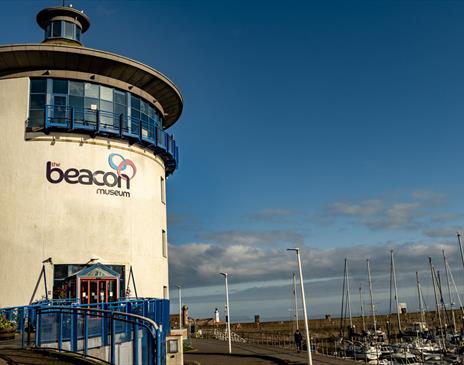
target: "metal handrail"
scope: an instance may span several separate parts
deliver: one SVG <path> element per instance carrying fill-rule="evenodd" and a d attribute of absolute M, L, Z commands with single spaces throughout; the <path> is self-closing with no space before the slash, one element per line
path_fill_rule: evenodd
<path fill-rule="evenodd" d="M 71 320 L 70 339 L 72 352 L 78 352 L 77 341 L 78 316 L 83 316 L 84 322 L 83 349 L 83 355 L 87 356 L 89 348 L 89 338 L 94 338 L 96 335 L 89 335 L 88 318 L 94 317 L 110 320 L 110 327 L 101 332 L 102 340 L 100 346 L 110 346 L 110 355 L 111 363 L 114 363 L 116 350 L 116 340 L 115 321 L 131 324 L 132 330 L 134 334 L 132 340 L 133 353 L 137 360 L 133 360 L 136 365 L 138 361 L 138 331 L 139 327 L 144 327 L 151 338 L 152 343 L 156 343 L 156 347 L 149 347 L 154 351 L 156 349 L 156 364 L 161 364 L 161 342 L 162 326 L 158 324 L 152 319 L 136 314 L 117 311 L 76 306 L 45 306 L 37 308 L 36 317 L 36 332 L 35 341 L 36 347 L 41 347 L 42 341 L 41 337 L 43 316 L 49 314 L 59 314 L 59 318 L 58 325 L 60 329 L 58 337 L 53 342 L 57 342 L 59 351 L 61 351 L 63 346 L 63 315 L 72 315 Z M 152 364 L 154 359 L 148 351 L 149 364 Z M 110 334 L 111 341 L 107 342 L 102 339 Z"/>
<path fill-rule="evenodd" d="M 154 120 L 144 120 L 137 118 L 98 109 L 81 108 L 77 107 L 47 104 L 43 108 L 32 110 L 37 111 L 43 111 L 43 127 L 38 126 L 34 131 L 39 131 L 43 128 L 45 133 L 55 130 L 83 133 L 94 135 L 112 136 L 127 140 L 131 143 L 135 143 L 140 144 L 149 149 L 153 150 L 155 154 L 159 154 L 165 160 L 168 174 L 174 171 L 178 164 L 178 148 L 172 135 L 167 134 Z"/>

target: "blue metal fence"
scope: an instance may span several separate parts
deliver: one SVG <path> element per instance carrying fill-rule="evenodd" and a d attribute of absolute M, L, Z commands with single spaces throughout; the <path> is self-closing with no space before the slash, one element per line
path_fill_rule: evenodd
<path fill-rule="evenodd" d="M 153 150 L 155 154 L 159 154 L 165 161 L 168 174 L 173 172 L 178 166 L 178 148 L 172 135 L 164 132 L 162 128 L 152 123 L 122 114 L 117 114 L 103 110 L 54 105 L 46 105 L 43 114 L 44 121 L 43 126 L 45 133 L 56 130 L 70 132 L 81 133 L 126 139 L 132 144 L 139 144 L 146 148 Z"/>
<path fill-rule="evenodd" d="M 0 309 L 0 315 L 5 315 L 7 319 L 16 321 L 18 337 L 22 348 L 34 344 L 38 347 L 52 347 L 61 350 L 80 352 L 85 356 L 90 355 L 114 363 L 130 363 L 137 365 L 165 364 L 166 344 L 166 335 L 169 331 L 169 301 L 157 299 L 141 299 L 126 300 L 115 302 L 86 305 L 65 301 L 45 301 L 26 306 L 7 308 Z M 126 360 L 122 361 L 116 356 L 125 356 Z"/>

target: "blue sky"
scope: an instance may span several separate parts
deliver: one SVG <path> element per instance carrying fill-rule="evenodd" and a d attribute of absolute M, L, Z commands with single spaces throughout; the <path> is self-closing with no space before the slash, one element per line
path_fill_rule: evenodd
<path fill-rule="evenodd" d="M 172 79 L 182 91 L 185 103 L 182 117 L 171 130 L 180 146 L 181 166 L 168 181 L 168 197 L 171 285 L 184 285 L 184 298 L 194 317 L 207 317 L 223 305 L 223 287 L 219 271 L 229 270 L 231 286 L 231 317 L 246 320 L 259 313 L 264 318 L 289 317 L 291 272 L 295 270 L 295 260 L 284 248 L 298 246 L 302 249 L 310 315 L 338 314 L 344 256 L 353 262 L 353 287 L 366 286 L 365 258 L 372 258 L 379 309 L 386 310 L 385 293 L 388 283 L 389 249 L 395 248 L 401 286 L 410 307 L 415 309 L 418 301 L 411 294 L 416 269 L 424 273 L 424 287 L 430 286 L 427 257 L 432 255 L 439 266 L 442 246 L 448 251 L 458 284 L 464 284 L 454 232 L 463 226 L 463 191 L 464 81 L 464 2 L 456 1 L 226 1 L 81 1 L 72 2 L 75 7 L 84 9 L 91 19 L 91 29 L 83 36 L 84 45 L 126 55 L 154 67 Z M 41 7 L 59 5 L 62 1 L 2 1 L 0 16 L 3 44 L 41 41 L 42 35 L 34 20 Z M 172 303 L 176 309 L 177 292 L 171 291 Z"/>

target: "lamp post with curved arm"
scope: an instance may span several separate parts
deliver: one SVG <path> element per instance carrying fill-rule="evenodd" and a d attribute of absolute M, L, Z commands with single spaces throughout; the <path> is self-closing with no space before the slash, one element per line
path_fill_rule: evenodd
<path fill-rule="evenodd" d="M 228 289 L 228 273 L 220 273 L 220 275 L 223 275 L 225 280 L 225 289 L 226 309 L 226 317 L 227 327 L 228 343 L 229 353 L 233 352 L 232 351 L 231 346 L 231 339 L 230 320 L 229 300 Z"/>

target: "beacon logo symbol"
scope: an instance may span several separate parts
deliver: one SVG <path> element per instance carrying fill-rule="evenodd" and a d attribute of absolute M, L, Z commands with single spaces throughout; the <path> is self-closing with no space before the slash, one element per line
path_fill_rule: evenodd
<path fill-rule="evenodd" d="M 111 153 L 108 157 L 108 161 L 109 165 L 112 169 L 116 170 L 119 177 L 121 178 L 123 170 L 125 173 L 125 177 L 129 178 L 130 181 L 136 175 L 137 171 L 135 164 L 132 160 L 124 158 L 121 154 Z M 129 177 L 129 175 L 127 171 L 125 171 L 128 167 L 129 165 L 130 169 L 131 167 L 132 173 Z"/>

